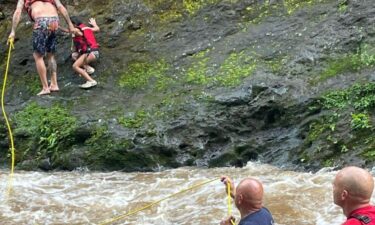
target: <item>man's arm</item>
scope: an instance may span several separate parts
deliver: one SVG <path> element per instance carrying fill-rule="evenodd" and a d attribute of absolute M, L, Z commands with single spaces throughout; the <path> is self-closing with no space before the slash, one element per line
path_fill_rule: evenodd
<path fill-rule="evenodd" d="M 18 0 L 17 6 L 15 11 L 13 15 L 12 25 L 11 32 L 8 38 L 8 40 L 10 39 L 14 39 L 15 37 L 16 29 L 20 21 L 22 12 L 24 5 L 24 0 Z"/>
<path fill-rule="evenodd" d="M 59 26 L 58 28 L 63 32 L 68 33 L 70 33 L 69 29 L 64 27 Z"/>
<path fill-rule="evenodd" d="M 74 28 L 74 27 L 70 19 L 70 17 L 67 10 L 66 9 L 60 1 L 61 0 L 55 0 L 55 3 L 58 10 L 62 15 L 64 18 L 69 27 L 70 32 L 72 32 Z"/>

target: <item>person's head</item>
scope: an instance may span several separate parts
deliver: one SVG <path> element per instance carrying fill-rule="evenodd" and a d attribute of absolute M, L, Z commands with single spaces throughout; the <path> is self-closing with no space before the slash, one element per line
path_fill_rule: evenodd
<path fill-rule="evenodd" d="M 374 181 L 372 175 L 367 171 L 358 167 L 350 166 L 351 167 L 346 167 L 339 171 L 336 176 L 333 183 L 333 199 L 335 204 L 343 208 L 345 214 L 351 212 L 348 212 L 348 208 L 354 208 L 360 205 L 369 204 L 372 194 L 374 186 Z"/>
<path fill-rule="evenodd" d="M 235 199 L 234 199 L 236 206 L 240 211 L 244 210 L 245 211 L 254 211 L 259 209 L 262 208 L 263 192 L 263 186 L 261 182 L 255 179 L 251 178 L 246 178 L 240 182 L 236 189 Z"/>
<path fill-rule="evenodd" d="M 70 19 L 74 26 L 78 26 L 82 24 L 83 23 L 81 18 L 77 16 L 73 16 L 71 17 L 70 18 Z"/>

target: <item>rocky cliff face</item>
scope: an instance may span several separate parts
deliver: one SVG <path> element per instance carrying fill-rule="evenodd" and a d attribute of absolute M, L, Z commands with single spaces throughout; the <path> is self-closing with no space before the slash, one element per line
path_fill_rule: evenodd
<path fill-rule="evenodd" d="M 243 0 L 176 1 L 168 0 L 147 1 L 135 0 L 97 1 L 73 0 L 64 2 L 71 15 L 79 15 L 85 18 L 95 17 L 102 30 L 97 36 L 101 46 L 101 60 L 96 66 L 95 78 L 99 81 L 98 87 L 85 91 L 77 87 L 84 81 L 71 70 L 70 51 L 70 37 L 59 34 L 58 64 L 60 92 L 38 98 L 39 81 L 32 57 L 31 40 L 31 25 L 25 17 L 19 26 L 6 94 L 6 108 L 14 128 L 18 167 L 24 169 L 64 169 L 71 170 L 81 167 L 97 170 L 109 170 L 140 171 L 183 166 L 240 166 L 253 159 L 285 167 L 315 169 L 325 166 L 340 166 L 352 163 L 369 167 L 374 165 L 375 155 L 374 119 L 375 95 L 375 30 L 374 26 L 375 8 L 372 0 L 289 0 L 277 1 Z M 6 41 L 11 25 L 11 17 L 15 4 L 2 0 L 0 10 L 0 63 L 5 62 L 7 49 Z M 5 162 L 9 147 L 6 128 L 1 120 L 0 144 L 1 160 Z"/>

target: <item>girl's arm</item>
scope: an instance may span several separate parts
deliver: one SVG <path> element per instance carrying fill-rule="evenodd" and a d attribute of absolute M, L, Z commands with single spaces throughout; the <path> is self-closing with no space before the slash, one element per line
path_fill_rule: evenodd
<path fill-rule="evenodd" d="M 97 21 L 93 18 L 90 18 L 89 20 L 89 24 L 93 26 L 94 27 L 89 28 L 93 31 L 96 32 L 100 31 L 100 29 L 96 22 Z"/>

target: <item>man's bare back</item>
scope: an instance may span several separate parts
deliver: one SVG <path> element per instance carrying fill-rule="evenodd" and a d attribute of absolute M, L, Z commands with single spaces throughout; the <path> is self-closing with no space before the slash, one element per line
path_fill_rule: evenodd
<path fill-rule="evenodd" d="M 38 2 L 33 3 L 31 6 L 32 17 L 35 19 L 35 18 L 44 17 L 57 17 L 58 15 L 58 13 L 56 7 L 52 4 L 48 2 L 36 1 Z"/>

